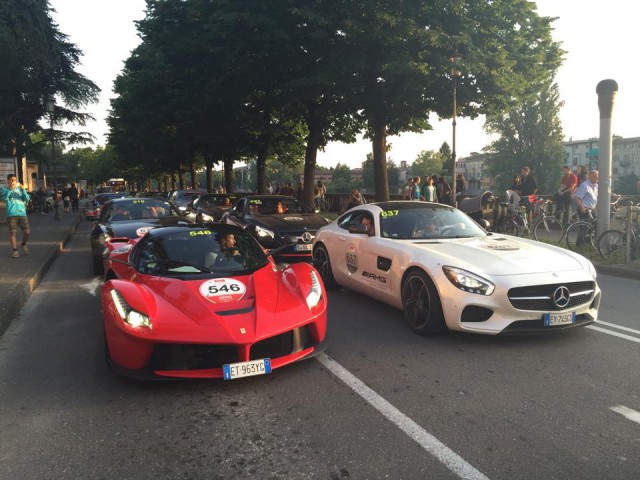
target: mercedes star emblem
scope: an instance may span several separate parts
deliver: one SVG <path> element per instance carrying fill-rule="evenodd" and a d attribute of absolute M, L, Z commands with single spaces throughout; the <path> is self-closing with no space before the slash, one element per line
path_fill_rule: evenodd
<path fill-rule="evenodd" d="M 305 232 L 301 237 L 301 238 L 305 243 L 309 243 L 313 240 L 313 236 L 311 233 L 307 232 Z"/>
<path fill-rule="evenodd" d="M 566 307 L 569 303 L 570 299 L 570 293 L 567 287 L 561 286 L 554 291 L 552 296 L 554 304 L 561 309 Z"/>

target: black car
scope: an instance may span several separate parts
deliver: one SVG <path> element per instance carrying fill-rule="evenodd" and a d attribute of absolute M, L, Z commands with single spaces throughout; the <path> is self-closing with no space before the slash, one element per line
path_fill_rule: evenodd
<path fill-rule="evenodd" d="M 270 250 L 290 245 L 290 248 L 283 248 L 276 255 L 279 259 L 289 261 L 298 260 L 311 261 L 312 243 L 316 233 L 319 228 L 328 224 L 328 220 L 318 214 L 308 206 L 289 196 L 275 195 L 251 195 L 239 199 L 232 208 L 223 214 L 221 222 L 236 225 L 249 230 L 258 240 L 263 247 Z"/>
<path fill-rule="evenodd" d="M 184 212 L 185 217 L 198 223 L 207 222 L 216 222 L 220 220 L 224 212 L 230 209 L 237 197 L 231 194 L 222 194 L 206 193 L 198 196 L 189 204 Z"/>
<path fill-rule="evenodd" d="M 173 190 L 169 195 L 168 200 L 181 212 L 185 212 L 188 204 L 190 203 L 201 194 L 207 193 L 206 191 L 198 190 Z"/>
<path fill-rule="evenodd" d="M 101 208 L 100 215 L 90 234 L 90 240 L 92 253 L 94 274 L 99 275 L 103 273 L 103 259 L 108 250 L 106 246 L 107 241 L 115 237 L 132 239 L 143 235 L 151 228 L 162 226 L 187 225 L 193 223 L 180 214 L 176 208 L 167 202 L 156 198 L 120 198 L 109 201 Z"/>

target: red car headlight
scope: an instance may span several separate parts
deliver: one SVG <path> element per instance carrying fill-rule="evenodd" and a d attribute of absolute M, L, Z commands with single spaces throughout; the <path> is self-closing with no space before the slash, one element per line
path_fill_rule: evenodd
<path fill-rule="evenodd" d="M 311 288 L 306 297 L 306 301 L 310 310 L 314 307 L 319 303 L 322 298 L 322 289 L 319 280 L 315 271 L 311 271 Z"/>
<path fill-rule="evenodd" d="M 131 308 L 127 303 L 123 296 L 114 288 L 110 293 L 117 311 L 123 321 L 133 327 L 144 327 L 151 328 L 150 318 L 146 315 Z"/>

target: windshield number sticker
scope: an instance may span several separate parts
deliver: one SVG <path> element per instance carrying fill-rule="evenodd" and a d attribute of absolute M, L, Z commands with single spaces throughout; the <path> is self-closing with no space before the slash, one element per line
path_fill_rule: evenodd
<path fill-rule="evenodd" d="M 191 231 L 189 232 L 189 236 L 194 236 L 207 235 L 211 235 L 212 232 L 209 230 L 198 230 L 196 231 Z"/>
<path fill-rule="evenodd" d="M 383 211 L 382 210 L 381 215 L 383 218 L 395 216 L 399 215 L 399 210 L 386 210 L 388 211 Z"/>
<path fill-rule="evenodd" d="M 135 204 L 143 204 L 147 202 L 144 200 L 133 200 L 132 203 Z"/>
<path fill-rule="evenodd" d="M 208 300 L 214 303 L 227 303 L 240 300 L 246 292 L 246 287 L 244 283 L 232 278 L 220 278 L 208 280 L 202 283 L 199 288 L 200 294 Z"/>

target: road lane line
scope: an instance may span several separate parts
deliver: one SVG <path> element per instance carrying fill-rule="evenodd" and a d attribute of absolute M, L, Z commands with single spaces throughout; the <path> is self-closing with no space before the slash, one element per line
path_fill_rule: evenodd
<path fill-rule="evenodd" d="M 611 323 L 599 320 L 596 320 L 595 324 L 600 324 L 613 328 L 621 330 L 626 331 L 640 335 L 640 330 L 637 330 L 626 327 Z"/>
<path fill-rule="evenodd" d="M 622 415 L 628 419 L 637 423 L 640 424 L 640 412 L 634 410 L 624 406 L 620 405 L 614 407 L 610 407 L 611 410 Z"/>
<path fill-rule="evenodd" d="M 629 340 L 636 343 L 640 343 L 640 338 L 633 337 L 628 335 L 613 331 L 605 329 L 595 326 L 591 325 L 587 325 L 585 328 L 590 329 L 604 333 L 621 338 Z"/>
<path fill-rule="evenodd" d="M 319 362 L 377 410 L 406 434 L 415 441 L 425 450 L 433 455 L 451 471 L 462 479 L 481 480 L 489 480 L 486 476 L 472 466 L 462 458 L 404 414 L 334 360 L 324 353 L 320 353 L 316 358 Z"/>

